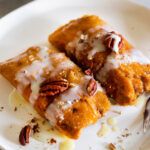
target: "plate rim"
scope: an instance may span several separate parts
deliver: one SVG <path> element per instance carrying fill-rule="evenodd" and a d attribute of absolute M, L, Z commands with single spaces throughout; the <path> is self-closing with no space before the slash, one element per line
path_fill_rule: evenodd
<path fill-rule="evenodd" d="M 44 2 L 48 2 L 48 0 L 43 1 L 41 0 L 36 0 L 32 1 L 14 10 L 3 16 L 0 20 L 0 26 L 3 25 L 3 21 L 4 23 L 7 22 L 8 19 L 15 16 L 16 15 L 21 11 L 25 11 L 26 9 L 30 9 L 35 5 L 37 4 L 35 3 L 39 4 Z M 138 3 L 138 2 L 132 0 L 128 0 L 126 1 L 133 2 L 138 5 L 145 7 L 147 9 L 148 8 L 150 11 L 150 8 L 149 8 Z M 2 146 L 2 148 L 3 149 L 5 150 L 5 148 L 3 148 L 4 146 L 2 145 L 1 144 L 0 142 L 0 150 Z"/>

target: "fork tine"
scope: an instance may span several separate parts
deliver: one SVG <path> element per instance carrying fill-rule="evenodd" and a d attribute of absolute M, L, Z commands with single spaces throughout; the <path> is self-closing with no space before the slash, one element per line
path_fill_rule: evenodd
<path fill-rule="evenodd" d="M 150 126 L 150 97 L 149 97 L 146 103 L 144 114 L 143 127 L 144 133 L 147 131 Z"/>

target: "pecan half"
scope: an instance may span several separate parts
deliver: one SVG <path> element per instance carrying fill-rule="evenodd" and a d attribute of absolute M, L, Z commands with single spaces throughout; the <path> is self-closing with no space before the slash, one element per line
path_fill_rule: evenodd
<path fill-rule="evenodd" d="M 149 97 L 146 104 L 144 114 L 143 127 L 145 133 L 146 131 L 146 129 L 147 131 L 150 126 L 150 97 Z"/>
<path fill-rule="evenodd" d="M 67 80 L 65 79 L 53 80 L 49 79 L 44 82 L 42 84 L 40 88 L 40 95 L 43 96 L 54 96 L 63 92 L 67 90 L 69 86 L 69 84 Z"/>
<path fill-rule="evenodd" d="M 106 47 L 107 48 L 111 50 L 116 52 L 117 54 L 118 52 L 122 47 L 123 45 L 123 39 L 121 35 L 116 33 L 113 31 L 111 32 L 110 32 L 105 36 L 104 40 L 104 44 Z"/>
<path fill-rule="evenodd" d="M 87 93 L 88 91 L 89 96 L 93 96 L 95 93 L 97 89 L 97 84 L 95 80 L 94 79 L 90 79 L 88 84 L 87 85 Z"/>
<path fill-rule="evenodd" d="M 19 136 L 19 140 L 20 144 L 24 146 L 25 145 L 28 143 L 29 143 L 29 139 L 31 131 L 31 126 L 28 125 L 23 128 L 22 129 Z"/>

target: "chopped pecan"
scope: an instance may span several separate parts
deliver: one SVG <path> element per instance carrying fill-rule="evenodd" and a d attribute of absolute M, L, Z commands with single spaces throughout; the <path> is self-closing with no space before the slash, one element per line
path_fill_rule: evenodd
<path fill-rule="evenodd" d="M 87 75 L 92 75 L 92 73 L 91 69 L 87 69 L 83 72 Z"/>
<path fill-rule="evenodd" d="M 114 144 L 110 143 L 108 146 L 109 150 L 116 150 L 116 148 Z"/>
<path fill-rule="evenodd" d="M 50 141 L 51 144 L 55 144 L 57 141 L 53 138 L 51 138 Z"/>
<path fill-rule="evenodd" d="M 113 31 L 111 32 L 110 32 L 106 35 L 104 39 L 104 43 L 106 47 L 107 48 L 111 50 L 116 52 L 117 54 L 118 52 L 122 47 L 123 45 L 123 39 L 121 35 L 116 33 Z"/>
<path fill-rule="evenodd" d="M 89 96 L 93 96 L 95 93 L 97 89 L 97 85 L 96 81 L 92 78 L 93 79 L 90 79 L 88 84 L 87 85 L 87 91 L 89 95 Z"/>
<path fill-rule="evenodd" d="M 49 79 L 44 82 L 42 84 L 40 88 L 40 95 L 43 96 L 54 96 L 63 92 L 67 90 L 69 86 L 69 84 L 67 80 L 66 79 L 62 79 L 54 80 Z"/>
<path fill-rule="evenodd" d="M 19 136 L 19 140 L 20 144 L 24 146 L 25 145 L 28 143 L 29 143 L 29 139 L 31 131 L 31 126 L 28 125 L 23 128 L 22 129 Z"/>
<path fill-rule="evenodd" d="M 33 124 L 33 134 L 41 132 L 39 130 L 39 124 L 37 122 L 34 126 Z"/>

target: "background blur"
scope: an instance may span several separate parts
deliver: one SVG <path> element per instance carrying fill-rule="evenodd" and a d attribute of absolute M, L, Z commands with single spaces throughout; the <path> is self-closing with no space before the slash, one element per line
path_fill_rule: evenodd
<path fill-rule="evenodd" d="M 32 0 L 0 0 L 0 18 L 12 11 L 17 8 L 29 2 L 34 1 Z M 150 0 L 130 0 L 132 1 L 136 1 L 137 3 L 141 3 L 140 4 L 150 8 Z"/>
<path fill-rule="evenodd" d="M 0 18 L 8 13 L 13 10 L 31 1 L 34 1 L 32 0 L 0 0 Z"/>

